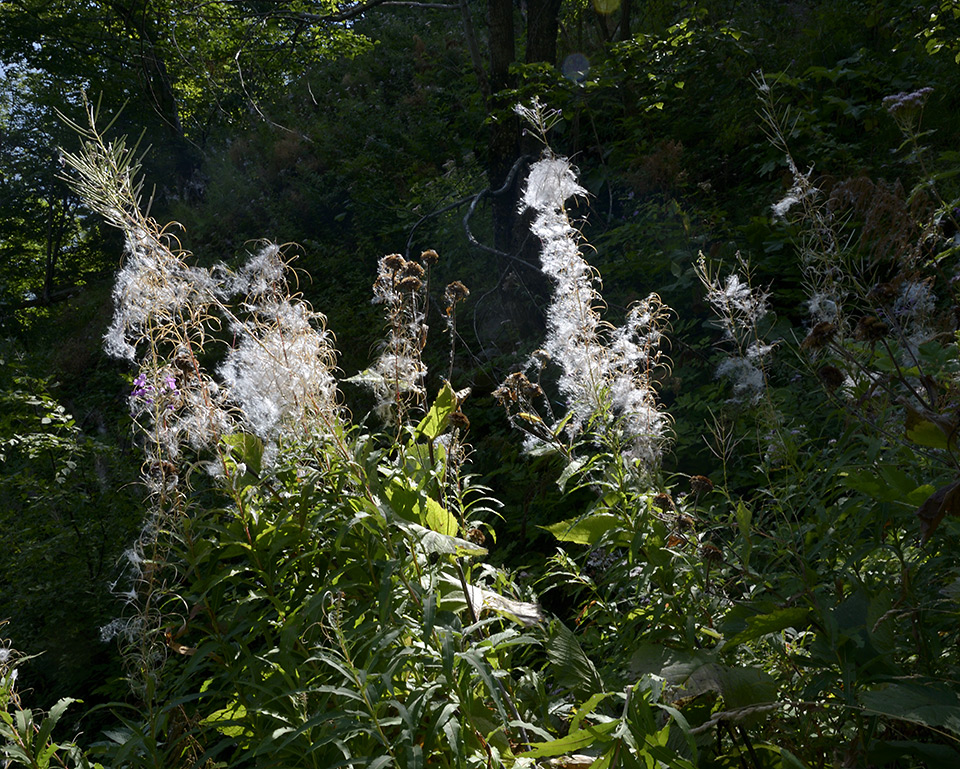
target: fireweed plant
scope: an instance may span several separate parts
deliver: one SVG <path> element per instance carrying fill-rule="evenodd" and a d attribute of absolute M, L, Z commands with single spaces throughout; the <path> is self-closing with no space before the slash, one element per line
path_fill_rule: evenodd
<path fill-rule="evenodd" d="M 429 393 L 424 362 L 433 251 L 413 261 L 394 254 L 381 258 L 372 293 L 384 311 L 386 338 L 370 368 L 350 380 L 372 391 L 383 434 L 349 415 L 338 379 L 334 338 L 298 293 L 289 250 L 263 243 L 238 269 L 197 267 L 172 235 L 141 211 L 135 151 L 103 138 L 92 109 L 81 152 L 64 156 L 78 190 L 127 240 L 105 347 L 131 364 L 130 409 L 142 435 L 148 514 L 116 585 L 123 615 L 104 630 L 124 643 L 131 700 L 111 706 L 118 725 L 83 749 L 53 735 L 69 700 L 44 715 L 25 708 L 16 690 L 17 652 L 0 645 L 0 744 L 5 757 L 24 766 L 207 767 L 688 767 L 916 766 L 955 763 L 960 708 L 957 615 L 958 577 L 953 516 L 960 512 L 955 441 L 957 356 L 951 279 L 956 250 L 944 233 L 954 211 L 922 181 L 913 192 L 863 178 L 825 188 L 786 155 L 795 184 L 771 214 L 794 225 L 810 315 L 800 339 L 769 339 L 771 293 L 753 286 L 747 264 L 697 266 L 728 354 L 715 373 L 730 383 L 732 426 L 755 420 L 756 465 L 752 475 L 727 473 L 751 443 L 732 435 L 718 452 L 723 468 L 670 485 L 661 474 L 671 422 L 657 402 L 656 383 L 665 370 L 666 309 L 655 294 L 632 306 L 619 328 L 603 321 L 599 274 L 588 264 L 567 204 L 585 193 L 570 161 L 551 152 L 546 135 L 560 115 L 538 103 L 519 110 L 546 147 L 528 175 L 523 194 L 553 290 L 543 347 L 495 392 L 530 453 L 556 455 L 560 487 L 585 502 L 578 515 L 547 527 L 559 542 L 538 583 L 573 608 L 560 619 L 546 617 L 531 589 L 483 561 L 499 506 L 469 472 L 469 391 L 448 383 Z M 899 94 L 886 107 L 907 135 L 911 156 L 922 157 L 919 111 L 930 93 Z M 792 353 L 826 389 L 819 400 L 790 401 L 780 364 Z M 470 292 L 454 281 L 440 299 L 453 354 L 457 308 Z M 773 144 L 786 151 L 782 112 L 760 81 Z M 895 236 L 878 226 L 875 206 L 899 217 Z"/>

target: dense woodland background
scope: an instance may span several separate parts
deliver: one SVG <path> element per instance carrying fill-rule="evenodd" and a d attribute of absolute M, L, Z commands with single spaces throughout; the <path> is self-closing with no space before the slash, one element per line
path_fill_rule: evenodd
<path fill-rule="evenodd" d="M 677 641 L 713 586 L 731 598 L 712 633 L 738 639 L 764 677 L 806 708 L 709 730 L 703 766 L 796 766 L 756 750 L 770 743 L 811 766 L 950 765 L 960 751 L 960 684 L 957 468 L 957 226 L 960 219 L 960 7 L 957 3 L 866 0 L 593 0 L 406 2 L 122 0 L 0 2 L 0 613 L 5 647 L 36 657 L 20 667 L 18 685 L 30 707 L 48 709 L 62 697 L 135 705 L 116 644 L 102 642 L 100 630 L 121 612 L 123 556 L 141 529 L 147 493 L 139 481 L 143 459 L 127 402 L 137 370 L 102 351 L 124 239 L 78 198 L 61 155 L 79 148 L 86 100 L 96 105 L 107 136 L 141 141 L 144 204 L 200 265 L 238 267 L 263 239 L 290 244 L 302 294 L 334 332 L 344 379 L 370 366 L 383 332 L 382 308 L 369 301 L 381 256 L 434 250 L 427 389 L 433 398 L 449 373 L 441 291 L 456 279 L 471 290 L 457 314 L 458 339 L 451 383 L 473 389 L 465 403 L 474 472 L 503 506 L 488 519 L 488 558 L 574 632 L 609 690 L 618 676 L 605 670 L 647 643 L 687 651 L 706 648 L 709 636 Z M 542 148 L 512 109 L 535 98 L 563 115 L 547 136 L 553 151 L 571 159 L 589 196 L 572 202 L 588 260 L 602 275 L 607 320 L 618 325 L 631 303 L 655 291 L 671 309 L 669 357 L 656 385 L 673 434 L 655 491 L 697 520 L 690 591 L 647 596 L 669 620 L 628 611 L 610 585 L 630 583 L 630 567 L 605 584 L 601 573 L 637 543 L 581 537 L 561 558 L 549 526 L 587 514 L 597 495 L 588 483 L 573 491 L 557 486 L 565 465 L 555 456 L 530 456 L 491 393 L 541 345 L 551 286 L 538 269 L 539 242 L 517 209 L 523 179 Z M 843 247 L 836 270 L 859 268 L 860 310 L 853 312 L 845 361 L 882 358 L 886 344 L 862 325 L 873 289 L 926 281 L 936 299 L 936 329 L 914 371 L 901 371 L 891 351 L 884 377 L 922 391 L 925 413 L 889 389 L 841 397 L 817 350 L 802 257 L 825 209 Z M 777 348 L 764 373 L 770 396 L 745 402 L 716 371 L 729 349 L 696 267 L 701 253 L 714 276 L 750 268 L 750 285 L 770 291 L 771 312 L 754 331 Z M 806 215 L 776 216 L 772 206 L 796 191 L 797 171 L 823 196 Z M 115 720 L 102 709 L 70 725 L 87 745 Z M 551 685 L 576 706 L 595 694 L 573 673 Z M 361 387 L 343 383 L 344 401 L 358 423 L 373 402 Z M 718 684 L 699 724 L 736 699 Z M 928 88 L 908 113 L 883 99 Z M 190 760 L 230 763 L 228 748 L 205 757 L 206 744 Z M 551 711 L 552 735 L 567 734 L 570 718 Z M 647 658 L 636 658 L 633 675 L 663 671 Z M 517 663 L 537 670 L 554 657 L 533 654 Z M 679 636 L 648 629 L 658 621 L 675 624 Z M 788 647 L 810 638 L 804 663 Z M 818 717 L 841 701 L 846 715 Z M 664 532 L 664 551 L 684 549 Z M 779 136 L 763 110 L 779 115 Z"/>

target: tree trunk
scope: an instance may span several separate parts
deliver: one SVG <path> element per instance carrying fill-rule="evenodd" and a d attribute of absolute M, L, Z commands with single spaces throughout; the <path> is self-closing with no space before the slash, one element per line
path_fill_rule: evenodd
<path fill-rule="evenodd" d="M 621 15 L 617 39 L 622 42 L 631 39 L 631 24 L 632 0 L 621 0 Z"/>
<path fill-rule="evenodd" d="M 53 298 L 56 279 L 56 270 L 65 231 L 71 213 L 66 210 L 67 203 L 62 200 L 48 200 L 44 279 L 41 294 L 42 304 L 49 304 Z"/>
<path fill-rule="evenodd" d="M 515 36 L 513 18 L 513 0 L 488 0 L 488 18 L 490 61 L 490 79 L 491 97 L 489 105 L 492 117 L 488 142 L 487 174 L 490 188 L 496 191 L 503 186 L 520 152 L 519 137 L 519 121 L 512 109 L 513 105 L 506 102 L 499 94 L 513 85 L 508 68 L 516 59 Z M 514 223 L 516 219 L 516 195 L 509 193 L 493 197 L 493 218 L 494 246 L 498 251 L 514 254 Z"/>
<path fill-rule="evenodd" d="M 527 7 L 527 40 L 525 62 L 530 63 L 545 62 L 552 65 L 557 64 L 557 41 L 559 26 L 559 12 L 561 5 L 561 0 L 528 0 Z"/>

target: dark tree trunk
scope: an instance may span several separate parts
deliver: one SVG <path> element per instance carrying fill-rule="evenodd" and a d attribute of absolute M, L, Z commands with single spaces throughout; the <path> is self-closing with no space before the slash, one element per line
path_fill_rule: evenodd
<path fill-rule="evenodd" d="M 557 39 L 559 27 L 559 12 L 562 0 L 528 0 L 527 7 L 527 40 L 525 62 L 530 63 L 545 62 L 552 65 L 556 64 L 557 54 Z"/>
<path fill-rule="evenodd" d="M 44 279 L 41 294 L 42 303 L 47 305 L 51 302 L 55 292 L 57 266 L 62 246 L 64 234 L 71 214 L 67 209 L 67 203 L 62 200 L 48 201 Z"/>
<path fill-rule="evenodd" d="M 513 105 L 506 102 L 499 94 L 513 85 L 508 68 L 516 59 L 515 35 L 513 19 L 514 9 L 512 0 L 488 0 L 488 11 L 491 101 L 489 105 L 493 118 L 488 139 L 488 160 L 487 165 L 488 181 L 491 189 L 498 190 L 503 186 L 520 152 L 519 135 L 519 121 L 512 110 Z M 493 212 L 494 248 L 506 253 L 514 253 L 514 223 L 516 219 L 516 195 L 509 193 L 493 197 Z"/>
<path fill-rule="evenodd" d="M 621 15 L 618 35 L 617 37 L 618 41 L 625 41 L 630 39 L 631 35 L 631 24 L 632 0 L 621 0 Z"/>

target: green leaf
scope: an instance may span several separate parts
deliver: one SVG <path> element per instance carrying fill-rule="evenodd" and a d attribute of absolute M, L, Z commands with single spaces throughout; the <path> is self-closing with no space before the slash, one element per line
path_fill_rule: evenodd
<path fill-rule="evenodd" d="M 725 648 L 730 648 L 734 646 L 758 639 L 768 634 L 778 632 L 790 627 L 799 628 L 805 626 L 810 612 L 808 608 L 795 607 L 778 610 L 770 613 L 751 616 L 746 618 L 746 628 L 737 633 L 726 641 Z"/>
<path fill-rule="evenodd" d="M 456 395 L 449 383 L 445 383 L 429 411 L 417 426 L 415 432 L 416 438 L 424 438 L 429 441 L 436 439 L 446 428 L 449 422 L 449 417 L 458 407 Z"/>
<path fill-rule="evenodd" d="M 259 438 L 253 435 L 244 433 L 236 433 L 222 436 L 221 442 L 231 450 L 231 454 L 236 461 L 244 463 L 249 471 L 254 475 L 259 475 L 262 469 L 263 443 Z"/>
<path fill-rule="evenodd" d="M 36 747 L 42 751 L 46 748 L 55 726 L 71 703 L 76 702 L 74 698 L 63 698 L 54 705 L 49 712 L 48 716 L 44 718 L 38 730 L 35 742 Z M 58 746 L 53 745 L 53 752 Z"/>
<path fill-rule="evenodd" d="M 437 532 L 449 536 L 455 536 L 459 530 L 459 525 L 455 516 L 448 511 L 434 499 L 426 497 L 424 501 L 426 509 L 425 517 L 425 521 L 428 527 Z"/>
<path fill-rule="evenodd" d="M 591 714 L 599 703 L 613 694 L 609 692 L 598 692 L 593 695 L 577 709 L 575 714 L 571 722 L 569 731 L 573 732 L 579 730 L 583 719 Z"/>
<path fill-rule="evenodd" d="M 241 723 L 247 716 L 247 709 L 241 704 L 234 702 L 200 720 L 202 725 L 212 725 L 224 736 L 236 738 L 244 736 L 251 737 L 254 733 Z"/>
<path fill-rule="evenodd" d="M 608 735 L 616 729 L 619 724 L 619 719 L 572 732 L 563 738 L 543 743 L 535 743 L 530 746 L 530 750 L 517 756 L 521 758 L 531 758 L 550 757 L 568 754 L 582 750 L 598 743 L 602 744 L 608 741 Z"/>
<path fill-rule="evenodd" d="M 932 682 L 901 682 L 891 683 L 861 694 L 861 703 L 866 711 L 933 728 L 944 728 L 960 736 L 960 698 L 957 693 L 931 681 Z"/>
<path fill-rule="evenodd" d="M 603 536 L 609 532 L 623 527 L 620 518 L 610 513 L 597 513 L 580 518 L 571 519 L 547 526 L 541 527 L 553 534 L 558 540 L 591 546 L 597 543 Z M 625 529 L 618 533 L 615 539 L 615 544 L 622 546 L 629 546 L 631 539 L 630 534 Z"/>
<path fill-rule="evenodd" d="M 461 538 L 445 535 L 415 523 L 397 519 L 396 523 L 403 530 L 414 537 L 425 552 L 431 553 L 455 555 L 459 557 L 485 555 L 488 551 L 472 542 Z"/>
<path fill-rule="evenodd" d="M 947 450 L 951 448 L 953 442 L 943 430 L 933 422 L 918 417 L 914 420 L 910 419 L 908 411 L 906 430 L 906 436 L 908 440 L 919 445 L 932 448 Z"/>
<path fill-rule="evenodd" d="M 546 648 L 547 655 L 551 663 L 557 682 L 562 686 L 569 689 L 576 695 L 585 699 L 606 688 L 595 666 L 587 656 L 573 633 L 562 622 L 558 620 L 551 623 Z"/>
<path fill-rule="evenodd" d="M 449 536 L 455 536 L 460 528 L 455 517 L 435 500 L 416 490 L 409 487 L 406 479 L 397 476 L 384 486 L 384 493 L 390 502 L 394 511 L 405 520 L 427 526 L 433 531 Z"/>

